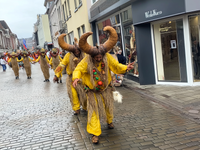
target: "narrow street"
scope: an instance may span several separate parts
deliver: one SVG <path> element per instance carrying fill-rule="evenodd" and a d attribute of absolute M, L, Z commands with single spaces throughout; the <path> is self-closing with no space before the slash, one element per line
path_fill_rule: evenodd
<path fill-rule="evenodd" d="M 20 69 L 19 74 L 19 80 L 16 80 L 12 69 L 7 66 L 8 68 L 6 72 L 2 72 L 2 67 L 0 67 L 0 141 L 0 150 L 47 150 L 84 150 L 88 149 L 103 150 L 122 150 L 120 149 L 134 150 L 196 150 L 200 149 L 200 125 L 188 119 L 182 117 L 173 113 L 164 107 L 131 90 L 124 87 L 116 88 L 123 96 L 123 103 L 121 104 L 115 103 L 114 118 L 113 122 L 115 126 L 115 129 L 109 130 L 106 123 L 102 123 L 102 134 L 100 137 L 100 143 L 97 145 L 93 145 L 90 140 L 91 136 L 86 132 L 87 114 L 83 112 L 78 116 L 74 116 L 69 99 L 67 95 L 66 84 L 66 79 L 67 75 L 63 75 L 63 84 L 52 83 L 54 74 L 52 70 L 50 70 L 50 82 L 48 83 L 43 82 L 44 78 L 38 63 L 32 66 L 32 79 L 27 80 L 25 70 Z"/>

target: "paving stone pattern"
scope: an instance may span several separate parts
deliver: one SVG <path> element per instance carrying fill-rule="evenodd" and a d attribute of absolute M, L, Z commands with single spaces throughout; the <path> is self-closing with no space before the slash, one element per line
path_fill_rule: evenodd
<path fill-rule="evenodd" d="M 150 100 L 146 97 L 124 87 L 116 88 L 120 91 L 124 98 L 122 104 L 115 103 L 115 108 L 114 112 L 115 116 L 114 121 L 115 129 L 109 130 L 106 123 L 102 123 L 102 134 L 100 137 L 100 143 L 97 145 L 93 145 L 90 140 L 91 136 L 86 131 L 86 123 L 87 114 L 82 111 L 78 117 L 73 115 L 69 99 L 67 95 L 65 81 L 67 77 L 65 74 L 63 77 L 63 84 L 52 83 L 53 75 L 54 75 L 51 69 L 51 74 L 50 83 L 43 83 L 44 78 L 38 64 L 32 65 L 32 80 L 26 80 L 25 70 L 20 70 L 20 80 L 15 80 L 14 74 L 9 67 L 6 72 L 2 72 L 2 68 L 0 66 L 0 141 L 0 150 L 63 150 L 67 149 L 72 150 L 84 150 L 88 149 L 103 150 L 116 150 L 120 149 L 143 150 L 157 150 L 161 149 L 172 150 L 191 150 L 200 149 L 200 125 L 188 119 L 182 117 L 173 113 L 164 107 Z"/>

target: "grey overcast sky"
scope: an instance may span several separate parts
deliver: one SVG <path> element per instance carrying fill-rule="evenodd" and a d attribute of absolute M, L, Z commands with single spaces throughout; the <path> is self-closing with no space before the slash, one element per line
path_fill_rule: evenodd
<path fill-rule="evenodd" d="M 44 1 L 46 0 L 0 0 L 0 20 L 4 20 L 7 24 L 13 33 L 17 35 L 19 39 L 22 38 L 27 38 L 32 37 L 33 31 L 33 27 L 37 20 L 37 14 L 43 14 L 46 12 L 46 8 L 44 6 Z"/>

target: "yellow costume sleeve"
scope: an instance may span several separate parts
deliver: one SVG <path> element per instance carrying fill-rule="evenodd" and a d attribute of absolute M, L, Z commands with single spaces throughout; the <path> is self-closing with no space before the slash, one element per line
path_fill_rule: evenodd
<path fill-rule="evenodd" d="M 60 62 L 62 62 L 62 57 L 61 59 L 60 55 L 58 55 L 59 57 Z"/>
<path fill-rule="evenodd" d="M 70 53 L 67 53 L 63 59 L 61 63 L 60 61 L 60 63 L 56 69 L 55 70 L 55 75 L 59 78 L 61 76 L 62 72 L 65 67 L 66 66 L 70 63 L 69 62 Z"/>
<path fill-rule="evenodd" d="M 28 57 L 29 61 L 31 62 L 33 61 L 29 58 L 31 57 Z"/>
<path fill-rule="evenodd" d="M 73 73 L 72 78 L 73 82 L 75 79 L 80 79 L 84 73 L 87 73 L 87 64 L 88 66 L 86 59 L 87 61 L 88 56 L 86 56 L 86 58 L 85 56 L 79 64 L 78 64 Z"/>
<path fill-rule="evenodd" d="M 49 62 L 50 65 L 52 65 L 52 56 Z"/>
<path fill-rule="evenodd" d="M 109 69 L 114 73 L 117 74 L 122 74 L 126 73 L 127 67 L 127 66 L 120 63 L 111 56 L 110 54 L 106 53 L 108 62 Z"/>
<path fill-rule="evenodd" d="M 49 62 L 49 57 L 48 59 L 47 54 L 45 57 L 47 61 L 48 64 Z"/>
<path fill-rule="evenodd" d="M 11 58 L 9 58 L 8 63 L 11 62 Z"/>
<path fill-rule="evenodd" d="M 37 62 L 40 60 L 40 55 L 37 60 L 34 61 Z"/>

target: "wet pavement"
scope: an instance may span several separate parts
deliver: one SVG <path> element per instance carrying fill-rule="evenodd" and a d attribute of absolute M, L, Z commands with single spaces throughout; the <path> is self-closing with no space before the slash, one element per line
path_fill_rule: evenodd
<path fill-rule="evenodd" d="M 53 75 L 54 75 L 52 69 L 50 72 L 50 82 L 48 83 L 43 82 L 44 79 L 38 63 L 32 66 L 32 79 L 30 80 L 26 79 L 25 70 L 20 69 L 19 76 L 19 80 L 15 80 L 14 74 L 10 68 L 5 72 L 2 72 L 2 68 L 0 66 L 0 141 L 0 150 L 23 150 L 27 149 L 34 150 L 58 150 L 62 149 L 81 150 L 91 149 L 102 150 L 116 150 L 120 149 L 143 150 L 157 150 L 161 149 L 172 150 L 191 150 L 200 149 L 200 124 L 194 122 L 184 117 L 180 114 L 153 101 L 147 97 L 129 88 L 123 87 L 116 88 L 123 96 L 123 103 L 121 104 L 115 103 L 114 120 L 115 129 L 109 130 L 107 127 L 106 123 L 102 123 L 102 134 L 100 137 L 100 143 L 97 145 L 93 145 L 90 140 L 91 136 L 86 131 L 86 113 L 82 112 L 78 117 L 73 115 L 69 99 L 67 95 L 65 81 L 67 76 L 63 75 L 63 84 L 52 83 Z"/>

